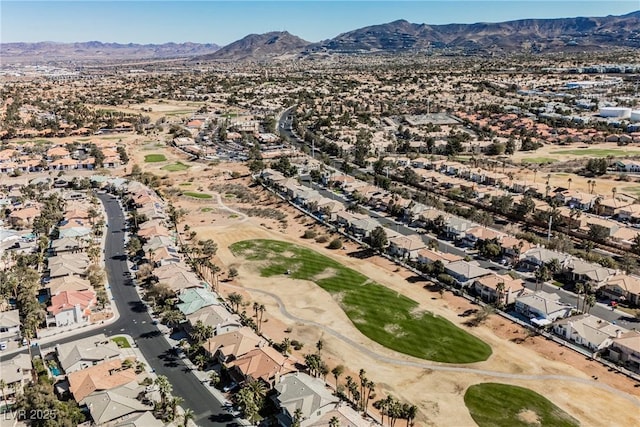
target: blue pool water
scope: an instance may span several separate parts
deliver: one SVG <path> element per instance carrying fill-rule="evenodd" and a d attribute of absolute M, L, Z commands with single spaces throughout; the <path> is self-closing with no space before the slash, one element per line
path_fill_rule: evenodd
<path fill-rule="evenodd" d="M 56 366 L 57 367 L 50 367 L 50 369 L 51 373 L 55 376 L 57 376 L 61 375 L 61 373 L 60 369 Z"/>

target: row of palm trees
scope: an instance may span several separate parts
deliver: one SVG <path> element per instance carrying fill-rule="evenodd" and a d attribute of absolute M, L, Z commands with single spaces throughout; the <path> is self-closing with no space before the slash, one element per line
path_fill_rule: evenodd
<path fill-rule="evenodd" d="M 172 422 L 177 420 L 178 416 L 178 407 L 183 401 L 183 399 L 177 396 L 171 396 L 172 386 L 167 377 L 159 374 L 154 381 L 154 385 L 158 386 L 158 391 L 160 395 L 160 401 L 155 403 L 154 408 L 155 415 L 166 422 Z M 189 408 L 183 410 L 182 419 L 182 426 L 187 427 L 188 421 L 194 419 L 194 412 Z"/>

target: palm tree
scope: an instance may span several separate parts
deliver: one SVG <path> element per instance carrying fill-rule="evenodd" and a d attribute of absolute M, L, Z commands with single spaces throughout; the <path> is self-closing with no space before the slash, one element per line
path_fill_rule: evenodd
<path fill-rule="evenodd" d="M 364 396 L 364 388 L 367 381 L 368 381 L 366 377 L 366 372 L 364 369 L 360 369 L 359 373 L 360 385 L 360 395 L 363 396 Z"/>
<path fill-rule="evenodd" d="M 265 310 L 266 312 L 266 307 L 262 304 L 260 304 L 258 308 L 258 311 L 260 315 L 259 318 L 258 326 L 258 330 L 261 331 L 261 326 L 263 322 L 263 317 Z"/>
<path fill-rule="evenodd" d="M 340 423 L 338 418 L 334 416 L 329 421 L 329 427 L 340 427 Z"/>
<path fill-rule="evenodd" d="M 254 316 L 256 319 L 257 321 L 258 317 L 259 302 L 254 302 L 252 307 L 254 311 Z"/>
<path fill-rule="evenodd" d="M 572 182 L 572 178 L 570 178 L 572 177 L 568 178 L 568 190 L 570 190 Z"/>
<path fill-rule="evenodd" d="M 575 291 L 577 296 L 577 300 L 576 307 L 579 312 L 580 309 L 580 294 L 584 292 L 584 285 L 581 283 L 577 283 L 575 286 Z"/>
<path fill-rule="evenodd" d="M 213 387 L 216 387 L 220 382 L 220 376 L 218 372 L 214 370 L 213 370 L 209 373 L 209 377 L 210 383 Z"/>
<path fill-rule="evenodd" d="M 503 282 L 501 282 L 496 285 L 497 299 L 497 305 L 500 306 L 502 305 L 503 296 L 505 289 L 505 283 Z"/>
<path fill-rule="evenodd" d="M 303 419 L 303 414 L 301 409 L 300 408 L 296 408 L 293 415 L 293 420 L 292 427 L 300 427 L 301 423 L 301 422 Z"/>
<path fill-rule="evenodd" d="M 355 384 L 352 377 L 351 376 L 347 376 L 345 379 L 346 383 L 345 384 L 347 389 L 349 393 L 349 397 L 351 400 L 352 395 L 352 391 Z"/>
<path fill-rule="evenodd" d="M 344 372 L 344 368 L 345 369 L 343 365 L 336 365 L 331 371 L 331 372 L 334 377 L 336 386 L 336 389 L 337 391 L 339 378 Z"/>
<path fill-rule="evenodd" d="M 172 390 L 172 386 L 167 377 L 163 375 L 158 375 L 154 381 L 154 383 L 158 388 L 160 394 L 162 407 L 164 408 L 166 407 L 167 399 Z"/>
<path fill-rule="evenodd" d="M 194 415 L 195 415 L 192 409 L 188 408 L 187 407 L 184 411 L 182 418 L 183 418 L 183 427 L 187 427 L 188 425 L 188 421 L 194 419 Z"/>
<path fill-rule="evenodd" d="M 317 354 L 319 357 L 321 354 L 321 352 L 324 346 L 324 343 L 322 339 L 319 339 L 316 344 Z"/>
<path fill-rule="evenodd" d="M 265 397 L 267 393 L 267 389 L 265 385 L 262 381 L 253 380 L 249 382 L 246 386 L 251 392 L 254 398 L 254 402 L 261 402 Z M 261 406 L 263 405 L 258 405 Z"/>
<path fill-rule="evenodd" d="M 411 424 L 416 417 L 417 413 L 417 406 L 413 405 L 410 405 L 407 409 L 407 410 L 405 415 L 407 419 L 407 427 Z"/>
<path fill-rule="evenodd" d="M 612 191 L 612 194 L 614 201 L 617 193 L 617 188 L 615 187 L 613 187 L 611 191 Z"/>
<path fill-rule="evenodd" d="M 0 391 L 2 395 L 2 400 L 5 407 L 7 406 L 6 404 L 6 400 L 4 390 L 7 385 L 5 381 L 6 380 L 0 379 Z"/>
<path fill-rule="evenodd" d="M 234 292 L 234 293 L 229 294 L 228 299 L 231 305 L 235 307 L 234 309 L 237 313 L 238 312 L 239 308 L 243 301 L 243 297 L 239 294 Z"/>
<path fill-rule="evenodd" d="M 595 295 L 591 294 L 590 294 L 586 296 L 585 301 L 586 308 L 586 312 L 589 313 L 591 308 L 593 308 L 594 305 L 595 307 L 596 299 Z"/>
<path fill-rule="evenodd" d="M 177 417 L 177 409 L 184 401 L 181 397 L 177 396 L 175 397 L 174 397 L 170 400 L 169 405 L 171 409 L 171 420 L 175 420 Z"/>

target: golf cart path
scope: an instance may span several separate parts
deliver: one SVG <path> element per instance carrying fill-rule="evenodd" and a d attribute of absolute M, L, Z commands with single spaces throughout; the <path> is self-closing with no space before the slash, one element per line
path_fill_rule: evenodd
<path fill-rule="evenodd" d="M 635 397 L 606 384 L 589 379 L 563 375 L 536 375 L 518 374 L 459 366 L 444 365 L 436 362 L 404 360 L 391 357 L 378 353 L 368 348 L 346 336 L 322 324 L 295 316 L 288 312 L 284 303 L 280 297 L 273 293 L 259 289 L 228 284 L 223 285 L 235 289 L 248 291 L 269 296 L 275 300 L 282 315 L 291 320 L 307 325 L 316 327 L 342 341 L 375 360 L 386 363 L 401 366 L 405 366 L 436 371 L 469 373 L 497 378 L 531 381 L 537 381 L 554 380 L 584 384 L 610 392 L 629 401 L 636 406 L 640 408 L 640 400 Z"/>

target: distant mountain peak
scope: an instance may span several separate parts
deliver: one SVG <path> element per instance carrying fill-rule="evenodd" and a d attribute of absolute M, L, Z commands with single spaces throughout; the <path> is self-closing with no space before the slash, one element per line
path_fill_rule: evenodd
<path fill-rule="evenodd" d="M 291 53 L 298 53 L 311 43 L 289 33 L 288 31 L 273 31 L 261 34 L 251 34 L 222 48 L 216 52 L 212 54 L 194 58 L 194 60 L 254 60 L 258 61 L 265 60 Z"/>

